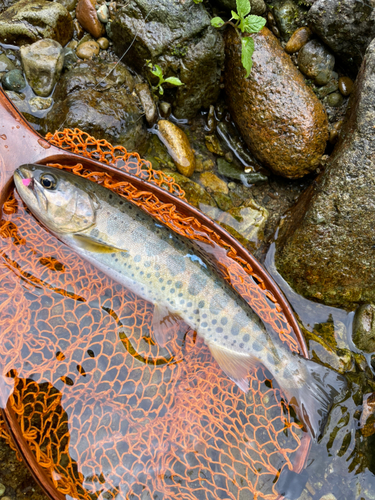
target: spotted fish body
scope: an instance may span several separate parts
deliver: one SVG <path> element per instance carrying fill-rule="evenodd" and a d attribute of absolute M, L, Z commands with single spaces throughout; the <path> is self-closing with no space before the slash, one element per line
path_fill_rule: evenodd
<path fill-rule="evenodd" d="M 14 177 L 18 192 L 35 217 L 62 241 L 106 274 L 155 306 L 153 324 L 156 341 L 162 345 L 167 342 L 164 327 L 168 322 L 182 320 L 193 329 L 204 339 L 214 357 L 225 372 L 244 391 L 248 390 L 247 374 L 251 366 L 261 363 L 270 371 L 312 435 L 318 437 L 335 393 L 343 387 L 343 382 L 334 372 L 290 352 L 288 348 L 280 342 L 276 333 L 268 331 L 261 321 L 248 304 L 198 256 L 192 242 L 177 235 L 134 205 L 109 190 L 90 181 L 59 170 L 37 165 L 26 165 L 17 170 Z"/>

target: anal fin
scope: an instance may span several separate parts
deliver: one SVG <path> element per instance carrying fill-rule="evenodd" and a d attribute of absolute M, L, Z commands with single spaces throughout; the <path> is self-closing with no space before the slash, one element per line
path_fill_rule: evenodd
<path fill-rule="evenodd" d="M 235 382 L 242 391 L 248 392 L 249 388 L 249 383 L 247 378 L 249 371 L 257 366 L 257 359 L 246 353 L 239 353 L 213 343 L 208 343 L 208 346 L 213 356 L 221 368 L 228 377 Z"/>

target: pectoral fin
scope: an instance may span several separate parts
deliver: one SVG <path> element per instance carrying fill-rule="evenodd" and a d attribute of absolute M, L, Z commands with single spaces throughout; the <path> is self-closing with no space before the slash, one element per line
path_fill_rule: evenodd
<path fill-rule="evenodd" d="M 221 368 L 238 386 L 243 392 L 248 392 L 249 388 L 249 383 L 247 378 L 249 371 L 257 366 L 257 360 L 246 353 L 239 353 L 213 343 L 209 343 L 208 346 L 213 356 Z"/>
<path fill-rule="evenodd" d="M 106 253 L 123 252 L 127 252 L 124 249 L 115 247 L 104 242 L 95 239 L 87 235 L 77 233 L 73 235 L 75 241 L 77 245 L 81 248 L 90 252 L 97 253 Z"/>
<path fill-rule="evenodd" d="M 154 307 L 153 320 L 153 326 L 155 338 L 156 342 L 162 347 L 166 345 L 168 340 L 167 336 L 168 332 L 168 328 L 174 323 L 178 322 L 183 320 L 177 315 L 171 312 L 165 307 L 161 305 L 156 304 Z"/>

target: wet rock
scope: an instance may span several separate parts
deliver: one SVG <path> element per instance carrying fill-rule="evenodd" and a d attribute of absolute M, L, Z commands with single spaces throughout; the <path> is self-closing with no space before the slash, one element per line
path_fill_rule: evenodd
<path fill-rule="evenodd" d="M 315 80 L 319 75 L 322 77 L 321 73 L 326 72 L 326 81 L 318 84 L 324 85 L 328 82 L 335 63 L 335 58 L 326 48 L 326 47 L 317 40 L 312 40 L 303 46 L 298 55 L 298 64 L 300 71 L 308 77 Z"/>
<path fill-rule="evenodd" d="M 95 56 L 99 54 L 100 48 L 99 44 L 93 40 L 88 40 L 90 41 L 84 42 L 79 44 L 76 50 L 76 55 L 81 59 L 91 59 Z"/>
<path fill-rule="evenodd" d="M 208 135 L 206 136 L 205 137 L 205 144 L 208 150 L 209 151 L 216 154 L 220 156 L 224 156 L 224 152 L 218 139 L 215 135 Z"/>
<path fill-rule="evenodd" d="M 0 57 L 0 72 L 7 72 L 16 69 L 15 65 L 13 63 L 5 54 L 1 54 Z"/>
<path fill-rule="evenodd" d="M 329 141 L 330 143 L 335 144 L 337 141 L 341 132 L 342 126 L 343 124 L 343 120 L 339 120 L 339 121 L 333 124 L 331 128 L 330 133 Z"/>
<path fill-rule="evenodd" d="M 41 39 L 47 38 L 55 40 L 64 46 L 73 36 L 73 21 L 68 11 L 61 4 L 44 0 L 20 0 L 0 15 L 0 41 L 10 44 L 19 45 L 33 43 Z"/>
<path fill-rule="evenodd" d="M 332 107 L 340 107 L 343 102 L 343 97 L 339 92 L 335 92 L 330 94 L 329 94 L 325 100 L 328 105 Z"/>
<path fill-rule="evenodd" d="M 164 101 L 159 104 L 159 109 L 160 113 L 163 118 L 167 118 L 170 116 L 171 112 L 171 104 L 167 102 Z"/>
<path fill-rule="evenodd" d="M 355 90 L 351 96 L 346 121 L 335 149 L 323 174 L 302 196 L 295 207 L 284 221 L 277 242 L 276 263 L 280 272 L 296 292 L 308 298 L 317 300 L 329 305 L 351 309 L 362 303 L 375 303 L 375 254 L 374 250 L 375 190 L 374 184 L 375 172 L 375 137 L 374 133 L 375 113 L 375 41 L 370 44 L 358 77 Z"/>
<path fill-rule="evenodd" d="M 26 87 L 26 82 L 22 72 L 18 69 L 14 69 L 4 74 L 2 78 L 2 84 L 5 89 L 10 91 L 19 92 Z"/>
<path fill-rule="evenodd" d="M 323 98 L 328 95 L 338 90 L 339 87 L 338 82 L 338 75 L 334 70 L 331 74 L 331 77 L 328 83 L 322 87 L 318 89 L 316 93 L 319 98 Z"/>
<path fill-rule="evenodd" d="M 79 0 L 76 9 L 76 17 L 79 22 L 85 30 L 89 32 L 94 38 L 98 38 L 104 35 L 105 31 L 103 24 L 99 21 L 98 17 L 97 12 L 91 0 Z M 94 4 L 97 2 L 95 0 Z"/>
<path fill-rule="evenodd" d="M 143 108 L 147 122 L 151 125 L 155 122 L 157 112 L 155 103 L 151 92 L 148 83 L 142 83 L 135 86 L 135 90 L 139 98 Z"/>
<path fill-rule="evenodd" d="M 230 209 L 229 212 L 221 212 L 220 210 L 207 207 L 200 207 L 204 212 L 224 227 L 244 245 L 254 250 L 258 248 L 263 238 L 263 230 L 269 214 L 267 210 L 256 203 L 254 200 L 250 199 L 244 205 Z"/>
<path fill-rule="evenodd" d="M 253 66 L 249 78 L 245 79 L 240 59 L 240 43 L 234 30 L 230 29 L 225 33 L 226 45 L 226 58 L 225 81 L 227 95 L 233 118 L 248 146 L 256 158 L 275 173 L 290 178 L 299 178 L 316 168 L 324 151 L 328 135 L 327 119 L 324 109 L 311 89 L 307 87 L 301 74 L 295 67 L 276 39 L 266 27 L 261 32 L 253 36 L 255 43 L 255 50 L 253 56 Z"/>
<path fill-rule="evenodd" d="M 164 172 L 174 178 L 175 182 L 185 191 L 186 198 L 190 204 L 200 209 L 203 206 L 211 206 L 216 207 L 216 204 L 212 197 L 208 194 L 204 188 L 197 183 L 180 174 L 176 172 L 168 171 Z"/>
<path fill-rule="evenodd" d="M 29 112 L 29 107 L 24 94 L 20 94 L 16 92 L 12 91 L 5 91 L 5 92 L 8 97 L 22 114 L 23 113 Z"/>
<path fill-rule="evenodd" d="M 258 172 L 245 173 L 244 170 L 237 166 L 229 163 L 225 160 L 219 157 L 217 161 L 218 170 L 219 174 L 228 178 L 241 181 L 248 184 L 258 184 L 267 181 L 267 176 Z"/>
<path fill-rule="evenodd" d="M 201 183 L 206 189 L 209 192 L 228 194 L 229 190 L 227 184 L 221 179 L 211 172 L 204 172 L 200 175 L 199 179 Z"/>
<path fill-rule="evenodd" d="M 63 68 L 70 70 L 71 70 L 74 65 L 77 61 L 78 59 L 75 50 L 71 47 L 66 47 L 63 49 L 64 61 Z"/>
<path fill-rule="evenodd" d="M 118 6 L 115 19 L 110 24 L 110 31 L 114 49 L 117 55 L 121 56 L 127 51 L 124 61 L 148 77 L 146 60 L 150 60 L 161 67 L 165 78 L 173 76 L 179 78 L 185 85 L 165 90 L 174 98 L 173 107 L 175 117 L 192 118 L 201 107 L 208 107 L 218 98 L 221 72 L 224 59 L 224 49 L 221 34 L 210 23 L 210 17 L 201 3 L 195 4 L 193 0 L 178 2 L 171 0 L 159 0 L 156 10 L 154 0 L 132 0 L 123 7 Z"/>
<path fill-rule="evenodd" d="M 233 203 L 231 198 L 227 194 L 219 192 L 214 192 L 212 196 L 216 202 L 220 210 L 227 212 L 228 211 L 233 208 Z"/>
<path fill-rule="evenodd" d="M 337 55 L 355 72 L 359 67 L 363 58 L 366 48 L 375 36 L 375 18 L 374 5 L 372 2 L 352 0 L 316 0 L 308 13 L 308 21 L 313 30 L 332 50 Z"/>
<path fill-rule="evenodd" d="M 20 51 L 21 55 L 22 63 L 28 82 L 37 96 L 45 97 L 49 96 L 52 91 L 55 84 L 59 78 L 63 67 L 64 60 L 63 47 L 57 42 L 50 39 L 47 39 L 36 42 L 29 46 L 23 46 Z"/>
<path fill-rule="evenodd" d="M 109 10 L 106 4 L 102 4 L 97 11 L 97 15 L 100 22 L 101 21 L 103 23 L 107 23 L 109 20 Z"/>
<path fill-rule="evenodd" d="M 353 89 L 354 84 L 352 80 L 348 77 L 340 77 L 338 83 L 339 89 L 341 93 L 343 96 L 347 96 L 350 95 Z"/>
<path fill-rule="evenodd" d="M 100 48 L 100 49 L 104 50 L 108 49 L 109 45 L 109 42 L 107 38 L 103 37 L 102 37 L 98 39 L 97 42 Z"/>
<path fill-rule="evenodd" d="M 167 120 L 158 120 L 158 136 L 163 143 L 167 148 L 169 153 L 173 160 L 179 172 L 184 176 L 189 177 L 194 173 L 195 167 L 195 159 L 194 154 L 191 148 L 189 140 L 184 131 L 180 129 L 177 125 Z"/>
<path fill-rule="evenodd" d="M 264 0 L 250 0 L 251 8 L 251 14 L 256 15 L 260 15 L 264 14 L 266 10 L 266 6 Z M 232 10 L 237 11 L 236 0 L 217 0 L 216 3 L 221 7 L 228 10 Z"/>
<path fill-rule="evenodd" d="M 275 4 L 273 11 L 274 17 L 276 22 L 282 39 L 288 40 L 298 27 L 298 22 L 300 15 L 299 9 L 295 3 L 291 0 L 286 0 Z"/>
<path fill-rule="evenodd" d="M 55 101 L 52 108 L 43 120 L 41 127 L 42 132 L 54 131 L 62 125 L 69 128 L 79 128 L 94 136 L 105 139 L 115 145 L 122 145 L 129 151 L 137 151 L 142 154 L 145 143 L 146 135 L 145 125 L 142 119 L 143 115 L 138 98 L 134 92 L 134 80 L 123 64 L 91 62 L 93 61 L 86 61 L 78 63 L 71 71 L 65 73 L 57 84 L 53 97 Z"/>
<path fill-rule="evenodd" d="M 286 52 L 290 54 L 297 52 L 307 43 L 312 34 L 311 30 L 307 27 L 301 27 L 296 30 L 292 35 L 285 47 Z"/>
<path fill-rule="evenodd" d="M 34 112 L 48 109 L 52 104 L 54 99 L 50 98 L 43 99 L 39 97 L 34 97 L 29 100 L 29 103 L 31 111 Z"/>
<path fill-rule="evenodd" d="M 74 29 L 74 33 L 75 37 L 79 40 L 83 37 L 85 32 L 83 28 L 76 18 L 73 22 Z"/>
<path fill-rule="evenodd" d="M 372 304 L 366 304 L 359 307 L 356 312 L 353 325 L 353 336 L 352 336 L 354 344 L 361 350 L 367 353 L 375 353 L 375 306 Z"/>
<path fill-rule="evenodd" d="M 1 482 L 0 484 L 0 496 L 3 496 L 5 492 L 6 488 Z"/>
<path fill-rule="evenodd" d="M 367 394 L 363 396 L 363 408 L 359 424 L 363 436 L 368 437 L 375 433 L 375 393 L 370 393 L 372 394 Z"/>

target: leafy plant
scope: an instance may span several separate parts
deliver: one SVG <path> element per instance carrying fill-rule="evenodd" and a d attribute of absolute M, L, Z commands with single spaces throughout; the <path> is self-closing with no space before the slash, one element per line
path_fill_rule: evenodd
<path fill-rule="evenodd" d="M 164 90 L 162 86 L 164 83 L 168 83 L 172 85 L 179 86 L 184 85 L 179 78 L 175 77 L 169 77 L 165 79 L 164 78 L 162 70 L 160 66 L 156 64 L 154 65 L 150 62 L 152 61 L 147 61 L 148 65 L 152 74 L 159 78 L 159 81 L 155 87 L 153 87 L 154 90 L 158 90 L 160 95 L 164 95 Z"/>
<path fill-rule="evenodd" d="M 214 17 L 211 21 L 211 25 L 217 28 L 220 28 L 227 24 L 229 24 L 234 27 L 241 41 L 241 62 L 246 71 L 245 79 L 249 76 L 252 66 L 252 55 L 254 51 L 254 40 L 250 37 L 242 37 L 240 32 L 250 34 L 259 32 L 266 25 L 266 20 L 259 16 L 253 15 L 249 15 L 251 9 L 250 0 L 236 0 L 237 12 L 231 11 L 232 16 L 230 20 L 226 22 L 221 17 Z"/>
<path fill-rule="evenodd" d="M 193 0 L 195 4 L 199 4 L 200 3 L 204 1 L 202 0 Z"/>

